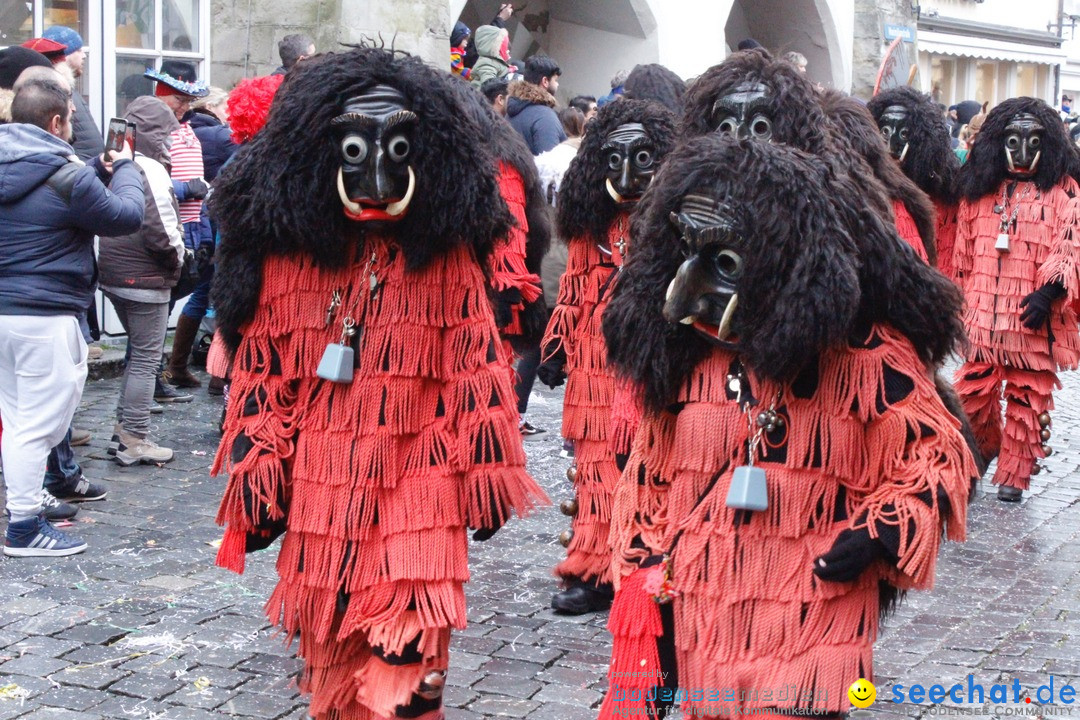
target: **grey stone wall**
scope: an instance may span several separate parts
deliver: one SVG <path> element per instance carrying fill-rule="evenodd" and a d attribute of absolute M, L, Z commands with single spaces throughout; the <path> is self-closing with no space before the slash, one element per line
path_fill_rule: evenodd
<path fill-rule="evenodd" d="M 242 78 L 268 74 L 280 65 L 276 44 L 283 36 L 293 33 L 305 33 L 312 37 L 319 51 L 338 50 L 341 43 L 354 43 L 381 35 L 388 45 L 418 54 L 426 60 L 441 65 L 448 64 L 449 33 L 450 25 L 448 0 L 212 0 L 211 52 L 213 84 L 229 89 Z"/>
<path fill-rule="evenodd" d="M 852 94 L 867 100 L 872 94 L 879 67 L 889 43 L 884 36 L 884 27 L 886 23 L 915 27 L 917 20 L 911 9 L 912 0 L 855 0 L 855 22 L 853 44 L 853 63 Z M 909 57 L 913 63 L 917 61 L 915 46 L 908 44 Z"/>

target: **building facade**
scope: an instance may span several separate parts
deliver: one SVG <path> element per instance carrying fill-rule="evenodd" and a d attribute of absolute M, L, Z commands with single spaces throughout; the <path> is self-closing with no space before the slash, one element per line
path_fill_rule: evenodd
<path fill-rule="evenodd" d="M 1054 104 L 1059 85 L 1058 73 L 1068 62 L 1068 49 L 1062 45 L 1060 16 L 1061 8 L 1059 0 L 1025 0 L 1022 4 L 1012 0 L 921 0 L 918 27 L 919 63 L 923 89 L 940 102 L 949 105 L 966 100 L 989 102 L 991 107 L 1005 99 L 1018 96 L 1038 97 Z M 1080 81 L 1080 64 L 1076 78 Z"/>

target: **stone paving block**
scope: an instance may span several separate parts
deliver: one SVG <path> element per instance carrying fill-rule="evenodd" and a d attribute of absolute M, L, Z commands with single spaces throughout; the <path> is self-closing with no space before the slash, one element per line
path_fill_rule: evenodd
<path fill-rule="evenodd" d="M 173 693 L 186 684 L 183 680 L 156 675 L 146 672 L 135 672 L 120 680 L 110 687 L 110 693 L 117 693 L 142 699 L 159 700 Z"/>
<path fill-rule="evenodd" d="M 534 701 L 489 695 L 481 698 L 470 704 L 469 710 L 484 715 L 500 717 L 523 718 L 538 708 L 540 704 Z"/>
<path fill-rule="evenodd" d="M 0 665 L 0 677 L 8 675 L 25 675 L 33 677 L 45 677 L 68 666 L 68 662 L 59 659 L 27 654 L 12 659 Z"/>
<path fill-rule="evenodd" d="M 473 689 L 483 693 L 491 693 L 519 699 L 528 699 L 537 693 L 542 687 L 541 683 L 516 677 L 511 677 L 499 675 L 488 675 L 472 686 Z"/>
<path fill-rule="evenodd" d="M 102 690 L 131 674 L 127 671 L 105 665 L 96 665 L 79 669 L 69 668 L 55 675 L 55 679 L 62 684 L 83 687 L 98 690 Z"/>
<path fill-rule="evenodd" d="M 599 709 L 587 706 L 555 701 L 544 701 L 542 706 L 526 716 L 527 720 L 547 720 L 552 717 L 561 720 L 595 720 Z M 537 695 L 538 700 L 542 699 Z"/>
<path fill-rule="evenodd" d="M 101 720 L 109 716 L 98 714 L 94 712 L 81 712 L 60 708 L 55 708 L 43 707 L 32 711 L 29 714 L 18 716 L 27 720 Z"/>
<path fill-rule="evenodd" d="M 51 688 L 36 698 L 35 701 L 41 705 L 57 707 L 77 711 L 88 711 L 105 701 L 106 697 L 98 691 L 74 686 L 62 686 L 58 688 Z"/>
<path fill-rule="evenodd" d="M 221 706 L 220 710 L 231 715 L 262 718 L 278 718 L 292 711 L 299 703 L 292 703 L 284 707 L 277 696 L 254 693 L 241 692 Z"/>

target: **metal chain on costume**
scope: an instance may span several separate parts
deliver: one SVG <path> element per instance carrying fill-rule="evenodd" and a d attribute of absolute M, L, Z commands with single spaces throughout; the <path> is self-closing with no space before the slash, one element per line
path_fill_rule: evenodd
<path fill-rule="evenodd" d="M 364 292 L 357 292 L 354 297 L 352 304 L 342 320 L 342 329 L 340 344 L 345 345 L 351 337 L 355 334 L 356 322 L 354 315 L 357 311 L 364 296 Z M 378 279 L 374 269 L 377 258 L 377 253 L 373 251 L 364 272 L 369 275 L 369 298 L 373 296 L 378 287 Z M 334 316 L 342 305 L 343 296 L 341 288 L 334 290 L 327 310 L 326 326 L 329 326 Z"/>
<path fill-rule="evenodd" d="M 1009 215 L 1008 182 L 1002 187 L 1002 194 L 1001 203 L 995 209 L 1000 215 L 1000 233 L 1007 233 L 1010 226 L 1016 222 L 1021 203 L 1027 196 L 1034 185 L 1029 183 L 1024 189 L 1020 196 L 1016 199 L 1016 203 Z"/>

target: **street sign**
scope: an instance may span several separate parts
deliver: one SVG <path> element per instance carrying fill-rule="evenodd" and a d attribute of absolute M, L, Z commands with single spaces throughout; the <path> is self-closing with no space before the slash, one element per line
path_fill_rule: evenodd
<path fill-rule="evenodd" d="M 907 26 L 891 24 L 885 24 L 884 29 L 885 38 L 890 41 L 899 38 L 906 42 L 914 42 L 915 38 L 915 32 L 914 28 Z"/>

